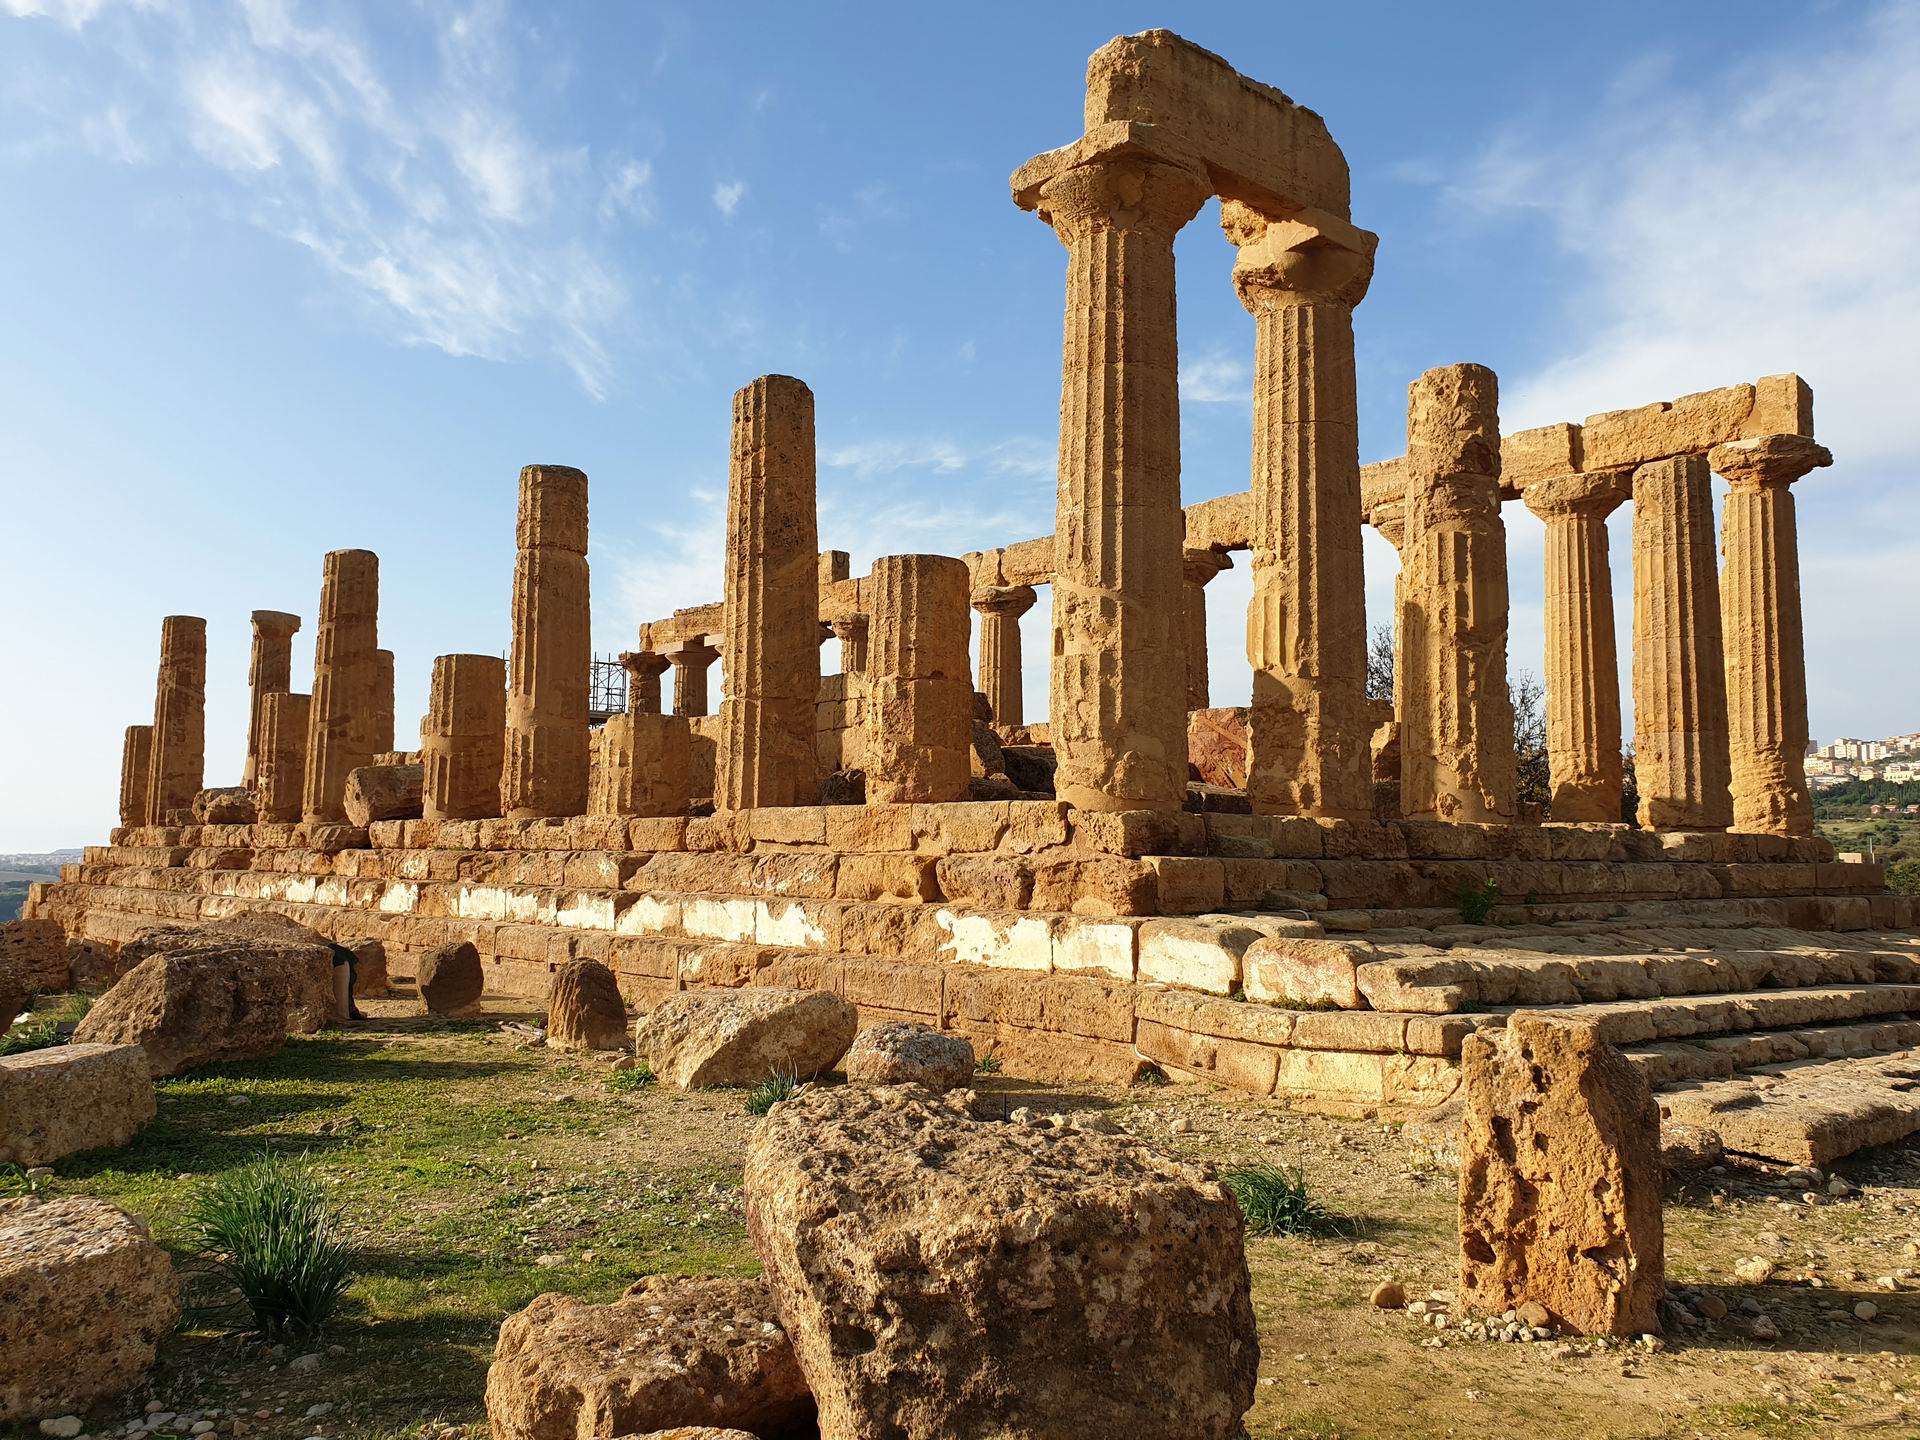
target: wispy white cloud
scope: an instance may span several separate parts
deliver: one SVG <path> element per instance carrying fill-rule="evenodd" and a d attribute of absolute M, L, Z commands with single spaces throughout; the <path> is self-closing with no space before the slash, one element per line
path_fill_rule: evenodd
<path fill-rule="evenodd" d="M 1182 358 L 1179 371 L 1179 390 L 1182 402 L 1251 405 L 1251 371 L 1247 361 L 1214 350 L 1204 355 Z"/>
<path fill-rule="evenodd" d="M 744 181 L 734 180 L 728 181 L 716 182 L 712 194 L 712 200 L 716 208 L 725 216 L 729 218 L 734 216 L 746 192 L 747 187 Z"/>
<path fill-rule="evenodd" d="M 599 212 L 602 218 L 609 220 L 624 215 L 641 224 L 651 223 L 655 214 L 652 165 L 650 161 L 629 158 L 618 162 L 614 167 L 603 192 Z"/>
<path fill-rule="evenodd" d="M 948 438 L 872 439 L 837 446 L 824 452 L 821 462 L 830 468 L 849 471 L 860 480 L 905 471 L 920 471 L 935 474 L 954 474 L 970 470 L 993 476 L 1025 478 L 1052 474 L 1056 465 L 1054 444 L 1031 437 L 1017 437 L 970 449 Z"/>

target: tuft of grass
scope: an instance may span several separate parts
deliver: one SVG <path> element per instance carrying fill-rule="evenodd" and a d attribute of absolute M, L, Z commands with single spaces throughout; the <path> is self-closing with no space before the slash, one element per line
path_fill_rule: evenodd
<path fill-rule="evenodd" d="M 33 1188 L 32 1182 L 28 1179 L 25 1168 L 13 1162 L 0 1163 L 0 1199 L 29 1195 Z"/>
<path fill-rule="evenodd" d="M 792 1097 L 799 1087 L 799 1079 L 796 1072 L 775 1070 L 748 1092 L 745 1099 L 745 1110 L 749 1115 L 764 1116 L 777 1104 Z"/>
<path fill-rule="evenodd" d="M 1499 887 L 1496 880 L 1488 878 L 1478 885 L 1463 884 L 1456 893 L 1462 918 L 1465 923 L 1473 925 L 1484 925 L 1499 899 Z"/>
<path fill-rule="evenodd" d="M 1220 1178 L 1239 1203 L 1250 1233 L 1269 1236 L 1323 1234 L 1335 1229 L 1335 1218 L 1309 1191 L 1304 1171 L 1298 1168 L 1260 1164 L 1228 1171 Z"/>
<path fill-rule="evenodd" d="M 65 1043 L 56 1023 L 50 1019 L 32 1018 L 0 1034 L 0 1056 L 20 1054 Z"/>
<path fill-rule="evenodd" d="M 607 1078 L 607 1088 L 616 1093 L 628 1093 L 642 1089 L 655 1083 L 656 1077 L 648 1061 L 641 1059 L 632 1067 L 611 1072 Z"/>
<path fill-rule="evenodd" d="M 1169 1078 L 1164 1071 L 1157 1066 L 1147 1066 L 1140 1069 L 1130 1082 L 1132 1086 L 1144 1088 L 1159 1088 L 1169 1084 Z"/>
<path fill-rule="evenodd" d="M 1001 1073 L 1002 1063 L 997 1055 L 989 1053 L 979 1057 L 975 1063 L 974 1070 L 976 1074 L 985 1075 L 992 1075 Z"/>
<path fill-rule="evenodd" d="M 218 1273 L 234 1286 L 261 1334 L 271 1340 L 308 1335 L 321 1330 L 340 1302 L 350 1278 L 349 1255 L 338 1233 L 340 1212 L 308 1163 L 268 1153 L 249 1164 L 210 1181 L 193 1197 L 188 1209 L 188 1227 Z"/>

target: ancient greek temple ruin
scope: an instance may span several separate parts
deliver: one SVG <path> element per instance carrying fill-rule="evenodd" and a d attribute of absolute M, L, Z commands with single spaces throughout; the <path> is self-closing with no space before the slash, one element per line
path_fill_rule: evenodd
<path fill-rule="evenodd" d="M 255 611 L 246 769 L 237 786 L 208 789 L 204 766 L 206 620 L 164 619 L 153 718 L 126 731 L 120 829 L 30 903 L 74 934 L 112 945 L 143 924 L 270 906 L 332 935 L 383 938 L 403 975 L 407 956 L 453 939 L 476 944 L 498 994 L 537 996 L 569 958 L 602 960 L 640 1010 L 686 987 L 792 983 L 837 991 L 871 1018 L 912 1018 L 968 1034 L 1018 1074 L 1119 1078 L 1144 1064 L 1333 1107 L 1416 1105 L 1450 1093 L 1463 1039 L 1515 1006 L 1587 1013 L 1657 1077 L 1669 1113 L 1717 1122 L 1751 1151 L 1799 1161 L 1831 1147 L 1820 1096 L 1899 1091 L 1920 1039 L 1915 903 L 1816 836 L 1802 764 L 1809 734 L 1793 484 L 1829 463 L 1803 380 L 1780 374 L 1524 431 L 1502 432 L 1495 373 L 1467 362 L 1410 377 L 1404 455 L 1360 464 L 1353 313 L 1366 297 L 1380 239 L 1353 220 L 1347 163 L 1320 116 L 1170 33 L 1116 38 L 1089 61 L 1083 131 L 1013 173 L 1011 201 L 1050 228 L 1066 254 L 1055 530 L 968 555 L 885 555 L 859 576 L 817 527 L 814 395 L 800 378 L 762 375 L 733 395 L 725 568 L 709 594 L 640 627 L 626 666 L 629 710 L 596 727 L 589 716 L 588 476 L 560 464 L 520 471 L 508 656 L 440 655 L 415 747 L 395 742 L 392 655 L 378 647 L 378 559 L 354 549 L 324 557 L 310 688 L 295 694 L 288 652 L 299 616 Z M 1215 199 L 1255 360 L 1248 488 L 1188 504 L 1181 482 L 1174 240 Z M 1522 810 L 1509 688 L 1509 593 L 1541 585 L 1551 804 Z M 1205 640 L 1206 586 L 1233 564 L 1250 572 L 1251 706 L 1211 709 Z M 1394 698 L 1367 697 L 1366 526 L 1397 550 Z M 1545 575 L 1510 576 L 1506 518 L 1522 504 L 1546 525 Z M 1632 615 L 1615 615 L 1607 517 L 1631 507 Z M 1044 723 L 1030 721 L 1021 658 L 1029 642 L 1052 657 Z M 1920 1127 L 1920 1104 L 1891 1102 L 1844 1143 Z M 1791 1060 L 1814 1068 L 1768 1081 L 1772 1107 L 1752 1105 L 1756 1072 Z M 1622 734 L 1621 645 L 1628 646 L 1634 733 Z M 596 506 L 638 504 L 635 489 L 601 479 Z M 1638 813 L 1622 816 L 1626 741 L 1631 739 Z"/>

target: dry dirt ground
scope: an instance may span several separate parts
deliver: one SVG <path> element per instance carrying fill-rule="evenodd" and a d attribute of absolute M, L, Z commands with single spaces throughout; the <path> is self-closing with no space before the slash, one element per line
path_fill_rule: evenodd
<path fill-rule="evenodd" d="M 52 1189 L 102 1195 L 150 1218 L 157 1237 L 195 1272 L 183 1211 L 197 1185 L 267 1149 L 309 1154 L 340 1197 L 356 1253 L 356 1276 L 345 1311 L 319 1340 L 287 1351 L 235 1336 L 233 1315 L 197 1310 L 165 1347 L 150 1384 L 85 1416 L 87 1436 L 187 1436 L 198 1418 L 214 1422 L 209 1438 L 485 1434 L 483 1379 L 499 1318 L 548 1289 L 608 1299 L 648 1272 L 750 1273 L 757 1268 L 740 1217 L 739 1170 L 752 1125 L 739 1093 L 613 1088 L 610 1062 L 528 1047 L 496 1022 L 536 1016 L 498 1004 L 487 1019 L 454 1024 L 416 1019 L 396 1000 L 364 1003 L 374 1018 L 351 1031 L 293 1040 L 278 1057 L 163 1083 L 158 1118 L 129 1148 L 61 1161 Z M 1661 1346 L 1477 1342 L 1367 1301 L 1379 1280 L 1398 1279 L 1415 1300 L 1453 1289 L 1453 1177 L 1415 1161 L 1394 1126 L 1311 1116 L 1200 1086 L 1046 1087 L 992 1075 L 978 1085 L 983 1105 L 1051 1112 L 1100 1107 L 1127 1129 L 1220 1165 L 1295 1164 L 1337 1220 L 1331 1234 L 1248 1240 L 1263 1353 L 1251 1436 L 1763 1437 L 1920 1435 L 1920 1144 L 1864 1154 L 1837 1167 L 1860 1193 L 1807 1200 L 1808 1180 L 1743 1169 L 1688 1175 L 1668 1196 L 1669 1285 L 1728 1303 L 1726 1320 L 1672 1325 Z M 1778 1267 L 1765 1284 L 1738 1282 L 1734 1264 L 1760 1254 Z M 1878 1308 L 1870 1322 L 1852 1315 L 1861 1300 Z M 0 1194 L 26 1183 L 0 1173 Z"/>

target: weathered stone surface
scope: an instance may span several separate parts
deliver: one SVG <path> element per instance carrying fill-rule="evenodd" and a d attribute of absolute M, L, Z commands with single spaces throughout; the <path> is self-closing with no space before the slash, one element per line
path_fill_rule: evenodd
<path fill-rule="evenodd" d="M 588 566 L 588 478 L 581 470 L 559 465 L 528 465 L 520 472 L 512 617 L 513 625 L 506 705 L 507 732 L 501 787 L 502 814 L 515 818 L 560 817 L 586 814 L 589 782 L 590 582 Z"/>
<path fill-rule="evenodd" d="M 503 1322 L 487 1379 L 486 1402 L 494 1440 L 612 1440 L 665 1427 L 692 1426 L 688 1434 L 708 1434 L 702 1427 L 745 1427 L 760 1440 L 798 1440 L 810 1432 L 813 1405 L 768 1290 L 760 1280 L 654 1276 L 641 1279 L 610 1305 L 592 1305 L 570 1296 L 546 1293 Z"/>
<path fill-rule="evenodd" d="M 353 996 L 358 997 L 381 997 L 392 991 L 386 947 L 381 940 L 372 937 L 340 941 L 356 956 L 353 971 Z"/>
<path fill-rule="evenodd" d="M 968 569 L 958 558 L 932 555 L 888 555 L 875 559 L 872 576 L 873 600 L 863 757 L 869 803 L 944 803 L 965 797 L 970 772 L 969 751 L 974 693 L 968 671 Z"/>
<path fill-rule="evenodd" d="M 246 758 L 242 778 L 243 786 L 251 788 L 257 783 L 259 759 L 262 750 L 265 703 L 269 694 L 290 692 L 291 686 L 291 640 L 302 624 L 299 616 L 284 612 L 257 610 L 252 613 L 252 642 L 248 677 L 250 704 Z"/>
<path fill-rule="evenodd" d="M 207 949 L 224 953 L 235 946 L 285 967 L 289 987 L 288 1032 L 309 1034 L 331 1023 L 334 1017 L 331 946 L 319 933 L 276 911 L 258 910 L 195 925 L 163 925 L 144 928 L 121 946 L 118 959 L 125 973 L 154 955 L 192 953 Z"/>
<path fill-rule="evenodd" d="M 95 1401 L 138 1384 L 151 1367 L 158 1342 L 172 1330 L 178 1313 L 178 1283 L 166 1252 L 150 1240 L 144 1222 L 104 1202 L 85 1197 L 69 1196 L 43 1201 L 34 1197 L 0 1201 L 0 1423 L 86 1412 Z"/>
<path fill-rule="evenodd" d="M 1250 757 L 1249 722 L 1250 711 L 1246 706 L 1192 710 L 1188 717 L 1188 748 L 1190 773 L 1203 783 L 1230 789 L 1244 789 L 1248 782 Z"/>
<path fill-rule="evenodd" d="M 627 1015 L 614 975 L 606 967 L 591 959 L 575 959 L 561 968 L 554 978 L 550 993 L 547 1028 L 548 1044 L 558 1049 L 625 1050 L 629 1036 Z"/>
<path fill-rule="evenodd" d="M 1021 617 L 1036 604 L 1037 595 L 1031 586 L 996 586 L 972 597 L 972 606 L 980 615 L 979 666 L 979 690 L 987 699 L 991 721 L 1002 726 L 1016 726 L 1024 723 Z"/>
<path fill-rule="evenodd" d="M 745 1432 L 729 1428 L 724 1429 L 705 1426 L 683 1426 L 667 1430 L 650 1432 L 644 1436 L 635 1437 L 635 1440 L 757 1440 L 757 1438 Z"/>
<path fill-rule="evenodd" d="M 1132 1138 L 973 1120 L 961 1102 L 907 1087 L 812 1088 L 773 1110 L 751 1140 L 744 1174 L 748 1228 L 819 1410 L 822 1440 L 978 1440 L 1008 1436 L 1126 1435 L 1133 1440 L 1227 1440 L 1252 1402 L 1258 1355 L 1239 1207 L 1206 1169 L 1158 1153 Z"/>
<path fill-rule="evenodd" d="M 756 1084 L 772 1073 L 793 1074 L 805 1079 L 833 1068 L 855 1039 L 858 1015 L 853 1006 L 828 992 L 756 987 L 743 990 L 693 991 L 672 995 L 638 1023 L 634 1045 L 661 1081 L 681 1089 Z"/>
<path fill-rule="evenodd" d="M 1558 1323 L 1583 1333 L 1629 1336 L 1658 1331 L 1664 1272 L 1659 1114 L 1645 1079 L 1620 1053 L 1603 1043 L 1590 1025 L 1521 1012 L 1501 1031 L 1476 1033 L 1464 1039 L 1461 1063 L 1465 1106 L 1461 1144 L 1459 1293 L 1465 1309 L 1497 1315 L 1528 1301 L 1543 1305 Z"/>
<path fill-rule="evenodd" d="M 361 827 L 383 821 L 423 818 L 424 766 L 420 764 L 364 765 L 355 769 L 348 776 L 343 805 L 349 824 Z"/>
<path fill-rule="evenodd" d="M 429 711 L 422 724 L 423 799 L 421 817 L 436 821 L 492 818 L 501 814 L 501 780 L 505 755 L 506 665 L 498 656 L 472 654 L 439 655 L 434 662 Z"/>
<path fill-rule="evenodd" d="M 245 787 L 222 787 L 201 790 L 195 794 L 191 808 L 194 820 L 197 824 L 225 825 L 246 825 L 254 823 L 257 817 L 257 806 L 253 793 Z"/>
<path fill-rule="evenodd" d="M 355 769 L 370 763 L 374 752 L 374 707 L 379 673 L 376 655 L 379 588 L 379 558 L 371 551 L 349 549 L 330 552 L 325 556 L 314 648 L 315 674 L 310 700 L 308 738 L 305 753 L 301 818 L 309 824 L 338 823 L 345 819 L 344 800 L 348 776 Z"/>
<path fill-rule="evenodd" d="M 156 1111 L 154 1093 L 144 1051 L 133 1045 L 66 1044 L 0 1058 L 0 1159 L 25 1167 L 49 1164 L 60 1157 L 91 1149 L 124 1145 Z"/>
<path fill-rule="evenodd" d="M 651 713 L 624 713 L 611 716 L 599 732 L 591 773 L 589 813 L 596 815 L 669 816 L 686 814 L 691 804 L 691 732 L 686 716 Z"/>
<path fill-rule="evenodd" d="M 147 825 L 166 824 L 171 812 L 189 809 L 203 785 L 206 663 L 206 621 L 200 617 L 170 616 L 163 620 L 147 789 Z"/>
<path fill-rule="evenodd" d="M 123 740 L 122 763 L 119 803 L 120 824 L 124 826 L 138 826 L 147 824 L 153 729 L 151 725 L 126 726 Z"/>
<path fill-rule="evenodd" d="M 97 994 L 108 989 L 122 977 L 130 966 L 122 961 L 117 950 L 94 940 L 73 940 L 68 942 L 68 956 L 71 987 L 75 992 Z M 4 973 L 4 967 L 0 965 L 0 973 Z"/>
<path fill-rule="evenodd" d="M 422 1012 L 441 1017 L 459 1017 L 471 1012 L 483 995 L 485 986 L 484 974 L 477 949 L 469 942 L 462 941 L 441 945 L 427 952 L 420 960 L 417 972 L 417 989 Z"/>
<path fill-rule="evenodd" d="M 67 990 L 70 976 L 65 935 L 57 921 L 41 919 L 24 919 L 0 922 L 0 971 L 11 972 L 25 990 L 36 993 L 61 993 Z"/>
<path fill-rule="evenodd" d="M 1210 548 L 1187 546 L 1183 551 L 1182 647 L 1186 658 L 1186 705 L 1189 711 L 1210 708 L 1210 678 L 1208 657 L 1206 585 L 1221 572 L 1232 567 L 1231 558 L 1224 552 Z"/>
<path fill-rule="evenodd" d="M 275 691 L 263 697 L 254 784 L 258 822 L 267 823 L 290 823 L 301 818 L 311 718 L 311 696 Z"/>
<path fill-rule="evenodd" d="M 4 1034 L 12 1025 L 16 1017 L 26 1010 L 29 997 L 28 989 L 15 972 L 0 963 L 0 1035 Z"/>
<path fill-rule="evenodd" d="M 939 1093 L 971 1084 L 975 1063 L 973 1045 L 963 1036 L 943 1033 L 926 1026 L 908 1022 L 891 1021 L 868 1027 L 857 1035 L 844 1060 L 849 1082 L 883 1085 L 917 1085 Z"/>

